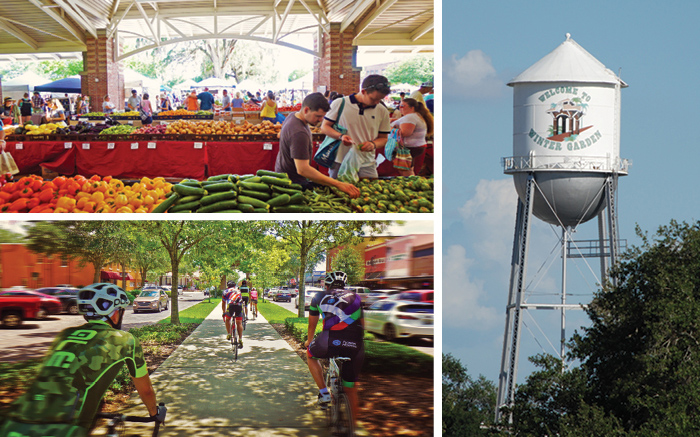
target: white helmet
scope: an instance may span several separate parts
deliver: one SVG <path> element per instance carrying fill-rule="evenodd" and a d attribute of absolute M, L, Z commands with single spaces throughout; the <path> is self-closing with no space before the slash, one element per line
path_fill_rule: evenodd
<path fill-rule="evenodd" d="M 79 312 L 89 319 L 99 319 L 103 317 L 109 317 L 116 309 L 126 309 L 129 303 L 127 295 L 123 289 L 111 283 L 95 283 L 81 289 L 78 294 L 78 302 Z"/>
<path fill-rule="evenodd" d="M 331 272 L 327 273 L 325 280 L 325 285 L 328 287 L 340 288 L 344 288 L 347 282 L 347 276 L 345 272 L 340 271 Z"/>

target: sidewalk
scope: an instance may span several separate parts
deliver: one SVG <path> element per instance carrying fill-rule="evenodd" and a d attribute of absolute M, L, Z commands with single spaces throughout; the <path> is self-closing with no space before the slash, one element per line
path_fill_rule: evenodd
<path fill-rule="evenodd" d="M 227 339 L 220 308 L 216 307 L 203 322 L 151 376 L 159 403 L 164 401 L 168 409 L 165 429 L 161 427 L 160 436 L 327 436 L 325 413 L 316 406 L 316 387 L 306 365 L 265 319 L 259 314 L 257 320 L 249 320 L 243 335 L 244 348 L 239 350 L 238 361 L 234 362 L 231 344 Z M 142 425 L 128 422 L 125 434 L 151 435 L 154 424 Z M 136 405 L 124 413 L 141 416 L 147 414 L 135 391 L 130 401 Z"/>

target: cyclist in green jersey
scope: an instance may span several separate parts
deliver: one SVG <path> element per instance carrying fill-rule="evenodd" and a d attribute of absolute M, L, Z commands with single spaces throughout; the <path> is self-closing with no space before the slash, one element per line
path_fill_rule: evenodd
<path fill-rule="evenodd" d="M 165 409 L 158 406 L 140 343 L 129 333 L 121 330 L 123 315 L 129 303 L 127 295 L 121 288 L 109 283 L 96 283 L 81 289 L 78 295 L 78 306 L 87 323 L 77 327 L 67 328 L 60 333 L 52 344 L 37 377 L 25 393 L 12 403 L 4 419 L 0 417 L 0 436 L 27 437 L 86 437 L 94 423 L 104 393 L 120 371 L 122 365 L 126 364 L 135 386 L 151 417 L 162 422 L 165 416 Z"/>
<path fill-rule="evenodd" d="M 239 288 L 243 302 L 243 306 L 245 313 L 245 319 L 248 320 L 248 303 L 250 299 L 250 289 L 248 285 L 246 279 L 242 280 L 240 288 Z"/>

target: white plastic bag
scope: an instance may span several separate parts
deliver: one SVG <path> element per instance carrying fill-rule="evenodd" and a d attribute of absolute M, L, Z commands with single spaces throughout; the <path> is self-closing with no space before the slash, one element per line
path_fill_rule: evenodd
<path fill-rule="evenodd" d="M 359 181 L 358 172 L 363 162 L 359 148 L 362 145 L 353 145 L 344 157 L 338 173 L 338 180 L 349 183 L 353 183 Z"/>

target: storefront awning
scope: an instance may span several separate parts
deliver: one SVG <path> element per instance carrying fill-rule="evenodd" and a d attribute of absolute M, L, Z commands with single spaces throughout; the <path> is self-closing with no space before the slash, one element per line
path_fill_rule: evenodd
<path fill-rule="evenodd" d="M 120 279 L 120 275 L 114 272 L 101 271 L 101 279 L 106 279 L 111 280 L 116 279 Z"/>

